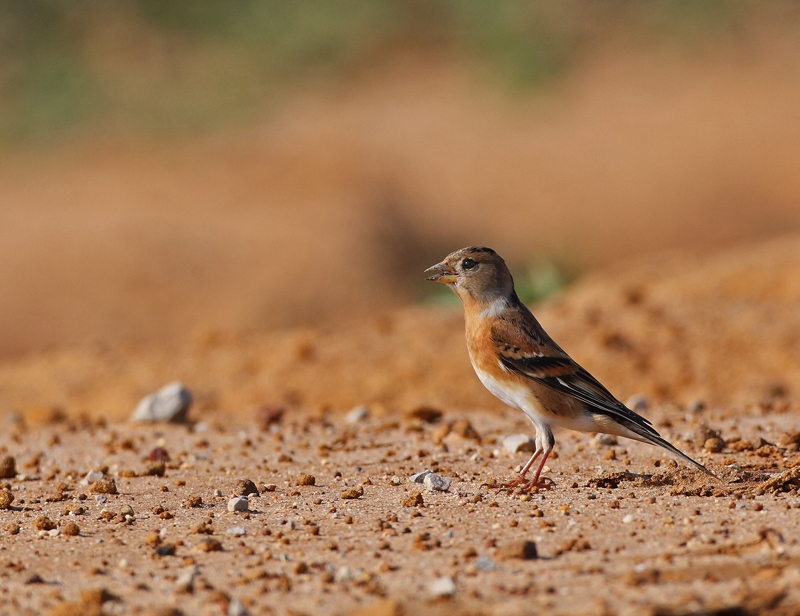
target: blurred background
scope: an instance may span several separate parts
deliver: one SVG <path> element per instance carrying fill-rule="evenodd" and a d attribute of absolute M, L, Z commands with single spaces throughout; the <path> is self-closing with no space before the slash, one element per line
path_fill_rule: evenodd
<path fill-rule="evenodd" d="M 590 269 L 667 250 L 703 250 L 800 229 L 800 5 L 776 0 L 653 0 L 518 2 L 499 0 L 248 0 L 173 2 L 150 0 L 0 0 L 0 358 L 89 341 L 172 344 L 206 331 L 256 331 L 353 319 L 396 305 L 441 301 L 421 271 L 455 249 L 472 243 L 492 246 L 512 264 L 527 301 L 539 299 Z"/>

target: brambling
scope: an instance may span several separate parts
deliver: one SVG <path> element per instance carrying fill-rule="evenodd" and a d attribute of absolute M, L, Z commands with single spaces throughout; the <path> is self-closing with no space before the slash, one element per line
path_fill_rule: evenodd
<path fill-rule="evenodd" d="M 555 443 L 552 427 L 561 427 L 584 432 L 598 432 L 625 437 L 662 447 L 711 476 L 715 475 L 660 436 L 648 420 L 628 408 L 554 342 L 516 294 L 513 279 L 503 259 L 492 249 L 484 247 L 467 247 L 450 254 L 440 263 L 425 271 L 434 273 L 427 280 L 447 284 L 461 300 L 464 307 L 467 345 L 470 359 L 478 378 L 491 393 L 508 405 L 524 412 L 536 428 L 535 451 L 516 479 L 502 487 L 520 487 L 526 490 L 550 488 L 553 484 L 540 482 L 540 475 Z M 529 480 L 524 477 L 541 455 L 534 477 Z"/>

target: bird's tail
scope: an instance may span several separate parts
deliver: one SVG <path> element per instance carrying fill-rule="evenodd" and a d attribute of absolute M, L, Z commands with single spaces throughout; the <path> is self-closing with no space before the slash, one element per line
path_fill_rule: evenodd
<path fill-rule="evenodd" d="M 672 453 L 695 467 L 710 476 L 720 480 L 715 474 L 704 466 L 687 455 L 658 434 L 656 431 L 648 426 L 649 430 L 647 430 L 635 423 L 631 422 L 624 425 L 632 434 L 628 437 L 660 447 Z"/>

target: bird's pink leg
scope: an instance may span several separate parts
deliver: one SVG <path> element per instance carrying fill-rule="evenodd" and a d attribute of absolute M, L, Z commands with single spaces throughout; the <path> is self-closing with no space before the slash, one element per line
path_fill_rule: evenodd
<path fill-rule="evenodd" d="M 539 479 L 545 465 L 546 461 L 552 450 L 552 448 L 545 451 L 539 464 L 533 479 L 520 485 L 521 488 L 525 490 L 544 489 L 552 489 L 553 485 L 552 483 L 543 483 L 539 481 Z"/>
<path fill-rule="evenodd" d="M 509 488 L 516 487 L 526 482 L 525 480 L 525 476 L 534 462 L 541 453 L 541 450 L 537 449 L 526 464 L 521 470 L 517 478 L 511 482 L 501 485 L 502 488 Z"/>
<path fill-rule="evenodd" d="M 530 469 L 537 458 L 542 454 L 542 450 L 537 450 L 522 469 L 517 478 L 507 483 L 500 485 L 500 488 L 505 489 L 519 487 L 527 491 L 537 489 L 552 489 L 552 483 L 540 483 L 539 478 L 547 458 L 552 450 L 545 451 L 541 461 L 537 468 L 535 476 L 533 480 L 526 480 L 525 476 Z"/>

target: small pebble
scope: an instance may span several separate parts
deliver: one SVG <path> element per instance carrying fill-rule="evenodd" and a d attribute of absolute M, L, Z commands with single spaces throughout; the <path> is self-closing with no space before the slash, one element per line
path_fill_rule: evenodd
<path fill-rule="evenodd" d="M 405 497 L 402 502 L 402 507 L 413 507 L 422 506 L 424 503 L 423 497 L 421 492 L 414 492 Z"/>
<path fill-rule="evenodd" d="M 248 612 L 245 606 L 240 600 L 236 599 L 232 599 L 228 605 L 227 616 L 248 616 Z"/>
<path fill-rule="evenodd" d="M 705 402 L 701 399 L 696 399 L 688 403 L 687 410 L 693 413 L 698 413 L 704 410 L 706 406 Z"/>
<path fill-rule="evenodd" d="M 282 406 L 273 404 L 262 406 L 256 410 L 256 419 L 259 426 L 262 431 L 268 431 L 277 424 L 280 423 L 285 413 L 285 408 Z"/>
<path fill-rule="evenodd" d="M 113 478 L 106 480 L 99 480 L 94 482 L 90 484 L 88 491 L 98 494 L 116 494 L 118 493 L 116 484 Z"/>
<path fill-rule="evenodd" d="M 152 449 L 148 456 L 148 461 L 158 461 L 165 462 L 170 461 L 170 456 L 166 449 L 162 447 L 156 447 Z"/>
<path fill-rule="evenodd" d="M 340 495 L 340 499 L 357 499 L 364 494 L 363 488 L 360 487 L 356 488 L 349 488 L 343 491 Z"/>
<path fill-rule="evenodd" d="M 33 526 L 38 530 L 48 531 L 56 528 L 55 523 L 47 516 L 41 516 L 34 520 Z"/>
<path fill-rule="evenodd" d="M 240 526 L 235 526 L 237 527 L 232 527 L 227 529 L 226 533 L 231 535 L 238 536 L 242 536 L 246 534 L 246 530 L 245 528 Z"/>
<path fill-rule="evenodd" d="M 427 490 L 432 491 L 440 491 L 444 492 L 448 491 L 452 481 L 448 478 L 432 473 L 425 476 L 423 483 Z"/>
<path fill-rule="evenodd" d="M 0 490 L 0 509 L 8 509 L 15 498 L 11 490 L 4 488 Z"/>
<path fill-rule="evenodd" d="M 415 474 L 409 477 L 409 481 L 415 483 L 422 484 L 426 476 L 433 472 L 430 470 L 426 470 Z"/>
<path fill-rule="evenodd" d="M 61 525 L 61 530 L 63 535 L 68 536 L 78 536 L 80 533 L 80 528 L 75 522 L 69 521 Z"/>
<path fill-rule="evenodd" d="M 634 517 L 630 514 L 627 515 L 622 518 L 622 522 L 625 524 L 628 524 L 634 521 Z"/>
<path fill-rule="evenodd" d="M 511 559 L 532 560 L 538 558 L 538 553 L 536 543 L 528 540 L 521 540 L 508 543 L 500 547 L 497 552 L 497 558 L 504 560 Z"/>
<path fill-rule="evenodd" d="M 724 441 L 720 438 L 716 437 L 712 437 L 705 440 L 703 447 L 707 451 L 711 453 L 718 453 L 722 452 L 725 446 Z"/>
<path fill-rule="evenodd" d="M 638 413 L 643 412 L 647 410 L 649 405 L 646 397 L 640 394 L 635 394 L 630 397 L 626 402 L 626 406 L 630 409 Z"/>
<path fill-rule="evenodd" d="M 599 446 L 614 446 L 618 444 L 618 442 L 615 436 L 601 433 L 597 433 L 594 439 L 594 443 Z"/>
<path fill-rule="evenodd" d="M 171 544 L 164 544 L 158 546 L 155 550 L 155 554 L 158 556 L 170 556 L 175 554 L 175 545 Z"/>
<path fill-rule="evenodd" d="M 514 435 L 507 436 L 502 440 L 502 444 L 505 451 L 512 454 L 520 452 L 534 452 L 536 448 L 535 442 L 528 434 L 516 434 Z"/>
<path fill-rule="evenodd" d="M 247 497 L 243 496 L 238 496 L 229 500 L 227 506 L 227 510 L 230 512 L 245 512 L 249 510 L 249 501 Z"/>
<path fill-rule="evenodd" d="M 102 471 L 98 470 L 90 470 L 80 482 L 80 485 L 86 486 L 96 482 L 104 479 L 105 475 Z"/>
<path fill-rule="evenodd" d="M 194 583 L 196 571 L 196 567 L 191 566 L 178 577 L 175 583 L 176 592 L 183 593 L 192 593 L 194 590 Z"/>
<path fill-rule="evenodd" d="M 246 479 L 238 481 L 234 489 L 234 495 L 239 496 L 248 496 L 252 494 L 259 495 L 258 489 L 253 481 Z"/>
<path fill-rule="evenodd" d="M 308 565 L 304 562 L 296 562 L 293 568 L 294 573 L 297 574 L 304 574 L 308 572 Z"/>
<path fill-rule="evenodd" d="M 480 555 L 475 562 L 475 566 L 478 570 L 485 571 L 491 571 L 497 568 L 497 564 L 489 557 L 485 555 Z"/>
<path fill-rule="evenodd" d="M 174 382 L 147 396 L 140 401 L 130 420 L 137 422 L 163 422 L 182 423 L 186 421 L 189 408 L 193 400 L 191 393 L 179 382 Z"/>
<path fill-rule="evenodd" d="M 297 482 L 297 486 L 314 486 L 316 481 L 315 476 L 308 474 L 303 474 L 298 477 Z"/>
<path fill-rule="evenodd" d="M 210 552 L 223 551 L 223 547 L 220 541 L 212 538 L 206 538 L 202 540 L 195 546 L 194 550 L 198 552 Z"/>
<path fill-rule="evenodd" d="M 431 594 L 436 597 L 440 597 L 451 596 L 455 594 L 457 589 L 454 580 L 450 577 L 444 576 L 438 578 L 432 582 L 429 588 Z"/>
<path fill-rule="evenodd" d="M 441 410 L 426 406 L 421 406 L 413 409 L 406 413 L 408 418 L 420 420 L 427 423 L 435 423 L 440 420 L 443 414 Z"/>
<path fill-rule="evenodd" d="M 0 458 L 0 478 L 5 479 L 15 478 L 16 474 L 15 459 L 13 456 L 4 456 Z"/>
<path fill-rule="evenodd" d="M 166 464 L 163 460 L 159 460 L 149 464 L 145 470 L 145 474 L 149 476 L 153 476 L 164 477 L 166 474 Z"/>
<path fill-rule="evenodd" d="M 346 414 L 345 421 L 349 424 L 356 424 L 361 422 L 368 418 L 369 414 L 369 409 L 366 405 L 362 405 L 354 408 Z"/>

